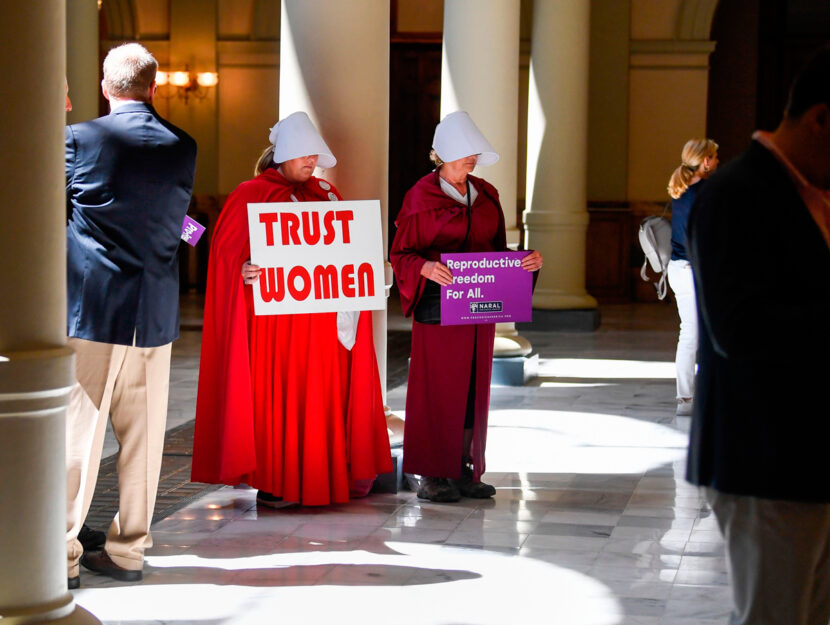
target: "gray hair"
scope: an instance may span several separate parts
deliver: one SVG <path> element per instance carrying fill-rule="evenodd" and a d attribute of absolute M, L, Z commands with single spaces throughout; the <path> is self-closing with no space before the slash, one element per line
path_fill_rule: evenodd
<path fill-rule="evenodd" d="M 138 43 L 127 43 L 110 50 L 103 63 L 103 84 L 109 94 L 120 99 L 146 100 L 150 86 L 155 80 L 158 64 L 156 60 L 148 50 Z"/>

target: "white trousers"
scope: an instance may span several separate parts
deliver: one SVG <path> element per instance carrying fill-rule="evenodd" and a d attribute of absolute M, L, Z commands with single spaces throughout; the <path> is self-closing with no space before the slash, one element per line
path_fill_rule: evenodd
<path fill-rule="evenodd" d="M 714 512 L 725 541 L 734 605 L 729 625 L 827 625 L 830 618 L 830 504 L 796 502 L 727 494 L 711 488 L 704 488 L 705 495 Z"/>
<path fill-rule="evenodd" d="M 677 398 L 692 398 L 694 393 L 694 387 L 696 356 L 698 340 L 698 321 L 692 268 L 690 262 L 682 260 L 670 260 L 668 267 L 668 280 L 676 299 L 680 321 L 680 328 L 676 352 L 676 376 Z"/>
<path fill-rule="evenodd" d="M 77 536 L 88 512 L 97 480 L 108 416 L 120 446 L 117 464 L 119 499 L 119 509 L 108 532 L 105 550 L 116 564 L 128 570 L 142 570 L 144 549 L 152 545 L 149 532 L 157 491 L 162 459 L 168 400 L 171 344 L 150 348 L 115 345 L 70 338 L 66 343 L 76 351 L 76 375 L 78 382 L 72 390 L 67 413 L 67 576 L 77 577 L 79 560 L 83 550 Z"/>

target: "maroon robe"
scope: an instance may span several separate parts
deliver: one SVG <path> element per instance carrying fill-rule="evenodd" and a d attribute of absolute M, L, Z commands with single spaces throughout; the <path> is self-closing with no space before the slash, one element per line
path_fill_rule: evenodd
<path fill-rule="evenodd" d="M 479 480 L 485 469 L 485 453 L 495 324 L 445 326 L 422 324 L 413 320 L 411 356 L 406 403 L 403 471 L 424 476 L 459 478 L 462 464 L 464 424 L 470 383 L 474 384 L 474 422 L 471 452 L 474 468 L 474 479 Z M 463 240 L 467 231 L 466 207 L 442 192 L 437 172 L 432 172 L 419 180 L 407 194 L 396 222 L 398 228 L 390 253 L 405 316 L 411 316 L 428 280 L 419 274 L 423 265 L 427 260 L 440 260 L 440 253 L 507 251 L 504 219 L 496 189 L 483 179 L 469 176 L 469 180 L 479 193 L 472 207 L 472 221 L 466 247 Z"/>

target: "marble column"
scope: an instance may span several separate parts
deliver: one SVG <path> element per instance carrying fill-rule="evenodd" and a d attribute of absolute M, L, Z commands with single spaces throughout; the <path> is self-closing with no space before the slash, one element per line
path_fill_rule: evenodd
<path fill-rule="evenodd" d="M 516 217 L 517 187 L 520 0 L 445 0 L 441 84 L 441 118 L 456 110 L 466 110 L 500 155 L 500 162 L 488 167 L 475 169 L 475 175 L 485 178 L 497 188 L 504 213 L 508 245 L 517 247 L 520 237 Z M 526 356 L 532 350 L 529 342 L 518 334 L 513 323 L 498 324 L 494 350 L 497 356 Z"/>
<path fill-rule="evenodd" d="M 6 95 L 0 120 L 0 191 L 3 201 L 0 211 L 0 442 L 0 607 L 2 622 L 18 625 L 33 623 L 95 623 L 99 622 L 76 604 L 67 589 L 65 539 L 65 411 L 73 379 L 73 354 L 66 346 L 64 147 L 65 6 L 63 2 L 10 2 L 0 4 L 0 40 L 8 43 L 0 48 L 0 66 Z"/>
<path fill-rule="evenodd" d="M 585 290 L 585 266 L 586 232 L 589 218 L 586 204 L 587 134 L 590 22 L 591 3 L 581 0 L 549 0 L 534 3 L 528 102 L 527 206 L 524 216 L 527 247 L 540 250 L 546 259 L 534 293 L 534 323 L 544 327 L 561 327 L 557 320 L 564 321 L 564 326 L 579 329 L 595 329 L 598 324 L 597 302 Z"/>
<path fill-rule="evenodd" d="M 388 214 L 389 35 L 390 14 L 389 3 L 375 0 L 352 0 L 348 2 L 332 2 L 324 0 L 283 0 L 281 16 L 279 114 L 281 118 L 299 110 L 307 112 L 339 161 L 331 170 L 320 170 L 317 174 L 335 184 L 345 199 L 380 199 L 384 254 L 387 250 Z M 386 396 L 387 312 L 383 310 L 373 313 L 374 336 L 384 400 Z M 392 271 L 387 261 L 386 284 L 391 287 Z M 397 431 L 398 422 L 390 417 L 390 428 Z"/>
<path fill-rule="evenodd" d="M 100 64 L 99 57 L 99 20 L 97 0 L 66 0 L 66 72 L 73 108 L 66 116 L 67 123 L 75 123 L 99 117 L 100 80 L 99 75 Z"/>
<path fill-rule="evenodd" d="M 445 0 L 442 58 L 440 118 L 456 110 L 466 110 L 499 154 L 500 161 L 492 166 L 476 169 L 474 174 L 485 178 L 498 189 L 504 212 L 509 245 L 518 245 L 520 234 L 516 224 L 518 132 L 519 36 L 520 0 Z"/>

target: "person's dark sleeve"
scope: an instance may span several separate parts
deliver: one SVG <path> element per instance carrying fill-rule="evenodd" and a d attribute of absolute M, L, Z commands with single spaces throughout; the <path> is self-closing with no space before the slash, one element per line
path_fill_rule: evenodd
<path fill-rule="evenodd" d="M 67 222 L 72 218 L 72 205 L 71 201 L 72 185 L 74 180 L 76 149 L 76 145 L 74 133 L 71 126 L 65 126 L 65 166 L 66 188 L 66 210 Z"/>
<path fill-rule="evenodd" d="M 429 229 L 425 223 L 429 219 L 423 214 L 415 214 L 398 221 L 396 233 L 390 251 L 390 258 L 401 299 L 404 316 L 411 316 L 424 290 L 427 279 L 420 274 L 421 270 L 427 260 L 424 254 L 425 242 Z"/>
<path fill-rule="evenodd" d="M 827 322 L 810 318 L 816 308 L 800 304 L 792 298 L 810 298 L 807 293 L 793 293 L 792 297 L 784 296 L 781 271 L 793 259 L 781 257 L 780 237 L 786 237 L 786 222 L 779 207 L 769 207 L 770 201 L 763 197 L 764 189 L 730 181 L 702 190 L 692 208 L 687 229 L 687 240 L 694 276 L 699 316 L 702 322 L 701 331 L 707 332 L 715 350 L 720 356 L 730 359 L 749 359 L 778 354 L 795 354 L 808 348 L 812 324 Z"/>

